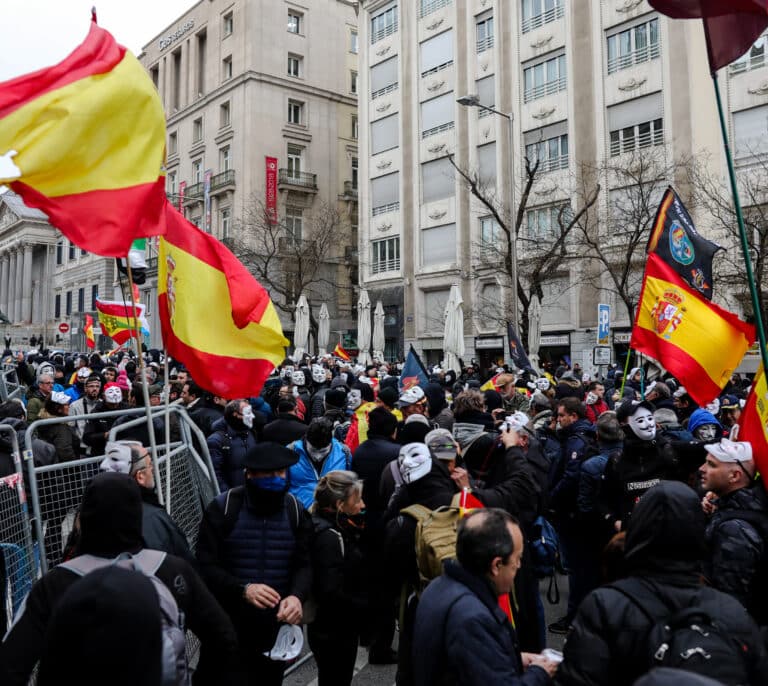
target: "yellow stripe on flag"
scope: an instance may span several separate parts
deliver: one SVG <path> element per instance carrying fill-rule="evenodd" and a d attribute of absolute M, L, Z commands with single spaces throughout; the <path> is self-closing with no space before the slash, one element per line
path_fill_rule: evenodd
<path fill-rule="evenodd" d="M 127 50 L 122 60 L 109 72 L 83 78 L 35 98 L 3 118 L 0 128 L 0 154 L 8 150 L 17 150 L 12 162 L 21 170 L 23 182 L 48 197 L 64 196 L 95 190 L 114 190 L 157 181 L 162 173 L 165 131 L 163 107 L 158 95 L 140 64 Z M 138 87 L 127 89 L 125 85 L 132 83 Z"/>

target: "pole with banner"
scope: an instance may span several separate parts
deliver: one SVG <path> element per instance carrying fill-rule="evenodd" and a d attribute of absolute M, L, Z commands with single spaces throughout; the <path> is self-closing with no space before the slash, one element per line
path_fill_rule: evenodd
<path fill-rule="evenodd" d="M 210 234 L 211 231 L 211 197 L 210 192 L 211 188 L 212 170 L 209 169 L 205 171 L 204 178 L 204 195 L 205 231 Z"/>
<path fill-rule="evenodd" d="M 598 366 L 598 376 L 602 379 L 602 366 L 610 364 L 611 310 L 610 304 L 598 303 L 596 346 L 593 351 L 593 365 Z"/>
<path fill-rule="evenodd" d="M 265 187 L 265 207 L 268 219 L 273 224 L 277 224 L 277 197 L 278 175 L 278 162 L 277 158 L 266 156 L 265 161 L 266 180 Z"/>
<path fill-rule="evenodd" d="M 182 181 L 179 183 L 178 206 L 178 211 L 183 214 L 183 205 L 186 187 L 187 184 L 186 181 Z"/>

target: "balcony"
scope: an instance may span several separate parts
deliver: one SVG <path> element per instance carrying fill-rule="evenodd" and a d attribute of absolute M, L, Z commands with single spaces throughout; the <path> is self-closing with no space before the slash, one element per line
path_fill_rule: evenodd
<path fill-rule="evenodd" d="M 348 180 L 349 181 L 344 181 L 344 189 L 343 198 L 346 200 L 357 200 L 358 196 L 358 190 L 357 185 L 352 182 Z"/>
<path fill-rule="evenodd" d="M 211 178 L 210 187 L 211 194 L 216 195 L 221 194 L 227 191 L 235 189 L 235 170 L 230 169 L 216 175 Z"/>
<path fill-rule="evenodd" d="M 317 192 L 317 175 L 313 173 L 299 172 L 290 169 L 280 168 L 278 174 L 278 185 L 279 189 L 290 190 L 301 190 L 311 192 Z"/>
<path fill-rule="evenodd" d="M 202 200 L 204 195 L 204 182 L 199 182 L 186 187 L 184 193 L 184 203 L 191 203 Z"/>

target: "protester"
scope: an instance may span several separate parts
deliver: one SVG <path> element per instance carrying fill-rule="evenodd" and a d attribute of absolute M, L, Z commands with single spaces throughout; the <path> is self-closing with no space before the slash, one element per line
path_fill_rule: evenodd
<path fill-rule="evenodd" d="M 223 418 L 217 421 L 212 425 L 213 431 L 208 438 L 207 442 L 220 490 L 225 491 L 235 486 L 243 485 L 245 479 L 243 469 L 246 455 L 256 447 L 257 439 L 251 429 L 253 417 L 253 413 L 249 403 L 246 399 L 238 399 L 228 402 L 225 408 Z"/>
<path fill-rule="evenodd" d="M 276 418 L 264 426 L 262 433 L 262 440 L 266 442 L 273 442 L 283 445 L 287 445 L 296 440 L 303 438 L 309 426 L 298 417 L 296 409 L 296 401 L 292 398 L 283 398 L 278 401 Z"/>

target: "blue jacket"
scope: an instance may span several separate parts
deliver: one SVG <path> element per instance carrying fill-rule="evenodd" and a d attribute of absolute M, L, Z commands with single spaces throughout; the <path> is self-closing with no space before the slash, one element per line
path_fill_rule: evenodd
<path fill-rule="evenodd" d="M 257 447 L 257 439 L 251 430 L 245 428 L 241 429 L 236 429 L 229 425 L 223 417 L 212 425 L 213 433 L 206 439 L 216 476 L 219 483 L 220 491 L 223 492 L 233 487 L 243 485 L 245 480 L 244 471 L 244 461 L 246 453 Z"/>
<path fill-rule="evenodd" d="M 492 684 L 503 684 L 507 686 L 546 686 L 552 681 L 543 668 L 533 666 L 523 672 L 520 652 L 515 631 L 500 606 L 489 582 L 468 572 L 455 561 L 445 563 L 444 574 L 431 582 L 421 597 L 416 613 L 413 641 L 414 686 L 488 686 Z"/>
<path fill-rule="evenodd" d="M 559 469 L 559 478 L 555 481 L 550 498 L 551 507 L 563 517 L 575 513 L 577 505 L 578 488 L 581 464 L 586 458 L 592 456 L 587 454 L 590 448 L 596 448 L 595 428 L 587 419 L 580 419 L 575 422 L 560 432 L 562 450 Z"/>
<path fill-rule="evenodd" d="M 306 451 L 304 439 L 293 442 L 287 446 L 299 455 L 299 461 L 290 468 L 288 474 L 289 492 L 297 498 L 305 508 L 309 509 L 314 500 L 314 492 L 320 477 L 331 471 L 340 470 L 349 470 L 351 466 L 351 453 L 347 447 L 333 438 L 331 452 L 323 461 L 318 472 L 316 465 Z"/>

